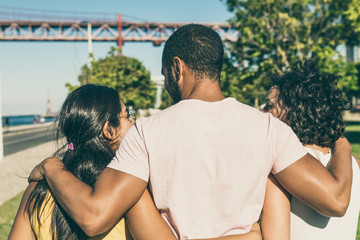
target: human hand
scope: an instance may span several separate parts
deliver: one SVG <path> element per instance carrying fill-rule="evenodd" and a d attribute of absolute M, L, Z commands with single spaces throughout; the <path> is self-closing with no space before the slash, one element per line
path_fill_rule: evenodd
<path fill-rule="evenodd" d="M 351 146 L 347 139 L 348 138 L 342 137 L 341 137 L 337 139 L 334 145 L 334 146 L 333 150 L 340 149 L 346 150 L 350 152 L 351 154 Z"/>
<path fill-rule="evenodd" d="M 256 239 L 263 239 L 260 226 L 259 223 L 255 222 L 252 226 L 249 233 L 253 235 L 250 236 L 253 236 L 255 240 Z"/>
<path fill-rule="evenodd" d="M 28 182 L 39 181 L 45 179 L 45 175 L 46 169 L 45 171 L 45 166 L 53 165 L 60 162 L 62 164 L 61 160 L 55 157 L 49 157 L 42 161 L 41 163 L 34 167 L 34 168 L 31 172 L 28 178 Z"/>
<path fill-rule="evenodd" d="M 250 230 L 251 231 L 260 231 L 260 226 L 258 222 L 255 222 L 252 226 Z"/>

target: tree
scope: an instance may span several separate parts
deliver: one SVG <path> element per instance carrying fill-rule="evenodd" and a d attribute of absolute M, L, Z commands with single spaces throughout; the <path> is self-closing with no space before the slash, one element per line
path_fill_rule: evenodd
<path fill-rule="evenodd" d="M 169 94 L 165 89 L 166 88 L 162 88 L 161 95 L 161 100 L 160 109 L 164 109 L 172 105 L 173 105 L 173 101 Z"/>
<path fill-rule="evenodd" d="M 343 19 L 342 23 L 343 25 L 343 29 L 342 34 L 347 45 L 354 46 L 358 46 L 360 43 L 360 0 L 352 0 L 353 4 L 349 5 L 347 10 L 343 12 Z"/>
<path fill-rule="evenodd" d="M 345 23 L 354 23 L 352 37 L 356 39 L 356 27 L 359 27 L 354 22 L 360 19 L 351 8 L 355 4 L 359 4 L 359 0 L 246 0 L 227 0 L 227 6 L 234 15 L 230 22 L 240 33 L 239 39 L 233 44 L 228 44 L 228 51 L 230 52 L 233 65 L 238 66 L 239 92 L 258 108 L 259 103 L 265 99 L 266 91 L 271 84 L 267 76 L 271 73 L 282 73 L 296 62 L 308 59 L 313 59 L 323 71 L 340 74 L 339 86 L 347 93 L 360 90 L 357 81 L 357 71 L 354 65 L 346 63 L 343 57 L 338 50 L 338 46 L 345 43 L 347 39 L 346 31 L 349 27 Z"/>
<path fill-rule="evenodd" d="M 116 48 L 112 47 L 106 58 L 92 61 L 90 66 L 84 64 L 81 69 L 81 73 L 78 78 L 80 85 L 89 84 L 87 83 L 104 85 L 113 88 L 118 91 L 122 99 L 126 105 L 130 105 L 137 109 L 144 109 L 153 107 L 155 102 L 156 94 L 156 87 L 150 78 L 150 72 L 144 67 L 140 61 L 134 58 L 122 56 L 118 56 Z M 66 86 L 70 92 L 80 86 L 73 86 L 67 82 Z"/>

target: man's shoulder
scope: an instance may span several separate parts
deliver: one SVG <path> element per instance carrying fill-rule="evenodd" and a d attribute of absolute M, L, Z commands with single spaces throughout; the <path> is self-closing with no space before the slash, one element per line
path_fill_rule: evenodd
<path fill-rule="evenodd" d="M 141 117 L 141 118 L 137 120 L 140 120 L 141 122 L 145 122 L 152 121 L 154 119 L 167 115 L 170 113 L 175 112 L 173 111 L 177 108 L 177 104 L 174 105 L 170 106 L 164 109 L 159 110 L 154 112 L 149 116 L 145 117 Z"/>
<path fill-rule="evenodd" d="M 142 117 L 136 120 L 135 128 L 138 128 L 138 130 L 146 128 L 156 128 L 161 126 L 164 122 L 168 120 L 174 116 L 174 114 L 177 114 L 177 104 L 176 104 L 160 111 L 154 113 L 150 116 L 146 117 Z"/>
<path fill-rule="evenodd" d="M 245 117 L 248 121 L 253 121 L 260 122 L 258 121 L 271 125 L 269 124 L 273 121 L 278 122 L 282 122 L 276 118 L 275 118 L 269 113 L 265 113 L 254 107 L 244 103 L 240 102 L 235 99 L 234 99 L 233 103 L 233 107 L 236 112 L 237 110 L 240 115 L 241 113 L 241 117 Z"/>
<path fill-rule="evenodd" d="M 258 115 L 263 115 L 264 113 L 262 112 L 257 108 L 244 103 L 239 101 L 234 98 L 227 98 L 229 99 L 228 104 L 229 105 L 239 109 L 243 111 L 251 112 L 252 113 Z"/>

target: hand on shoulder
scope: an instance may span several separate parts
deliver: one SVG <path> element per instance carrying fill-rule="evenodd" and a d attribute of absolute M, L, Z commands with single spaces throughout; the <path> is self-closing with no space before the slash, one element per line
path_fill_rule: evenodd
<path fill-rule="evenodd" d="M 346 149 L 347 147 L 347 151 L 348 149 L 351 153 L 351 146 L 348 140 L 346 139 L 348 138 L 342 137 L 341 137 L 337 139 L 334 145 L 334 149 L 339 149 L 337 148 Z"/>
<path fill-rule="evenodd" d="M 39 181 L 45 179 L 46 173 L 47 172 L 53 169 L 57 169 L 65 167 L 64 166 L 64 165 L 60 159 L 55 157 L 49 157 L 42 161 L 41 163 L 34 167 L 34 168 L 31 172 L 28 178 L 28 182 L 37 181 Z"/>

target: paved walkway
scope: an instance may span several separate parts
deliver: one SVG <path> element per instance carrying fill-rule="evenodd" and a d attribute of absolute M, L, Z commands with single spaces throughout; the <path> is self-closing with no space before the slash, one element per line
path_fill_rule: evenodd
<path fill-rule="evenodd" d="M 7 136 L 17 134 L 20 132 L 29 132 L 38 129 L 38 128 L 49 127 L 54 123 L 52 122 L 45 122 L 47 123 L 43 123 L 24 125 L 14 126 L 6 127 L 2 127 L 4 137 L 5 136 Z"/>
<path fill-rule="evenodd" d="M 355 113 L 351 113 L 348 111 L 344 111 L 344 115 L 343 116 L 345 121 L 360 121 L 360 112 Z"/>
<path fill-rule="evenodd" d="M 47 157 L 51 156 L 57 148 L 57 144 L 55 140 L 50 142 L 44 143 L 35 147 L 24 150 L 4 157 L 4 158 L 0 164 L 0 205 L 9 199 L 16 195 L 27 187 L 27 178 L 32 169 L 40 162 Z"/>

